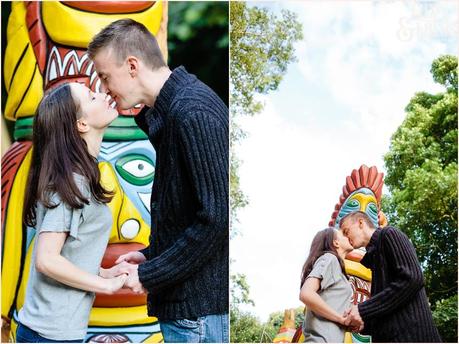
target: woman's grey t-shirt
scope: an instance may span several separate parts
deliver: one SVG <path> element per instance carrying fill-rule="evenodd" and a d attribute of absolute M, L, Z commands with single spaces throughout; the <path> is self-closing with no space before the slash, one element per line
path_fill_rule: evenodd
<path fill-rule="evenodd" d="M 81 269 L 95 275 L 99 273 L 101 261 L 107 246 L 112 224 L 112 217 L 111 212 L 106 204 L 99 203 L 92 198 L 85 178 L 74 173 L 75 182 L 82 194 L 89 200 L 89 204 L 80 209 L 70 208 L 67 204 L 63 203 L 56 192 L 51 197 L 51 203 L 57 204 L 57 208 L 49 209 L 38 202 L 36 212 L 37 223 L 35 240 L 39 239 L 39 234 L 45 232 L 70 232 L 61 250 L 61 255 Z M 24 305 L 18 315 L 19 322 L 39 333 L 43 337 L 54 340 L 73 340 L 82 339 L 86 336 L 90 312 L 96 294 L 68 286 L 53 279 L 37 271 L 35 267 L 36 251 L 37 244 L 35 244 Z"/>
<path fill-rule="evenodd" d="M 330 253 L 326 253 L 317 259 L 308 278 L 313 277 L 320 279 L 320 289 L 318 293 L 323 300 L 340 315 L 346 310 L 350 308 L 352 303 L 353 291 L 350 283 L 346 278 L 343 273 L 337 257 Z M 306 313 L 303 325 L 303 333 L 305 338 L 305 342 L 330 342 L 339 343 L 344 341 L 345 331 L 343 327 L 316 314 L 308 309 Z"/>

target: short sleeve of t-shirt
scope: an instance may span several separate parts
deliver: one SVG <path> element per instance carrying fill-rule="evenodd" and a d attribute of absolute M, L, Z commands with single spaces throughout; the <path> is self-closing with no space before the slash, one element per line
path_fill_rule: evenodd
<path fill-rule="evenodd" d="M 72 208 L 61 200 L 58 194 L 54 193 L 50 198 L 51 203 L 58 206 L 51 208 L 47 208 L 42 205 L 40 205 L 44 213 L 43 216 L 43 220 L 39 229 L 39 233 L 46 232 L 69 232 L 70 235 L 76 239 L 78 236 L 78 228 L 82 221 L 82 209 Z"/>
<path fill-rule="evenodd" d="M 339 264 L 337 258 L 333 254 L 329 253 L 325 253 L 325 254 L 318 258 L 314 264 L 313 268 L 308 277 L 313 277 L 317 278 L 321 280 L 321 290 L 323 290 L 334 284 L 336 280 L 335 275 L 337 272 L 336 268 Z"/>

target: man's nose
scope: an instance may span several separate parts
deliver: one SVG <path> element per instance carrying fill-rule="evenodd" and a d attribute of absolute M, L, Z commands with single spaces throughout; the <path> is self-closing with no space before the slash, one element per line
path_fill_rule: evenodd
<path fill-rule="evenodd" d="M 100 85 L 100 89 L 101 93 L 111 94 L 110 93 L 110 91 L 103 81 L 101 81 Z"/>

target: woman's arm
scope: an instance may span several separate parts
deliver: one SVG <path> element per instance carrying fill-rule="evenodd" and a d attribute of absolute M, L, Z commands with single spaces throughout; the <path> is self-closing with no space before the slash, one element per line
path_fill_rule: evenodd
<path fill-rule="evenodd" d="M 115 278 L 107 279 L 89 273 L 81 269 L 65 258 L 60 254 L 68 234 L 67 232 L 41 232 L 38 236 L 35 266 L 38 271 L 62 283 L 72 287 L 87 291 L 108 294 L 112 294 L 122 287 L 128 275 L 121 275 Z"/>
<path fill-rule="evenodd" d="M 320 279 L 313 277 L 307 278 L 302 287 L 300 293 L 300 300 L 312 311 L 316 314 L 321 316 L 329 320 L 343 325 L 345 318 L 330 307 L 320 296 L 317 292 L 320 288 Z"/>

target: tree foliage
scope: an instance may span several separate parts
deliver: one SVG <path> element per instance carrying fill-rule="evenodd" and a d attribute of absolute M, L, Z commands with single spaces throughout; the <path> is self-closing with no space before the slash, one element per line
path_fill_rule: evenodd
<path fill-rule="evenodd" d="M 284 311 L 279 311 L 270 314 L 269 319 L 268 321 L 276 331 L 275 330 L 276 335 L 278 331 L 283 323 L 284 319 Z M 304 313 L 305 307 L 301 306 L 295 309 L 295 328 L 297 328 L 303 323 L 304 319 Z"/>
<path fill-rule="evenodd" d="M 251 343 L 268 342 L 271 341 L 266 339 L 262 340 L 264 327 L 257 317 L 248 312 L 243 312 L 236 308 L 231 308 L 230 313 L 230 343 Z"/>
<path fill-rule="evenodd" d="M 231 302 L 231 306 L 235 308 L 242 304 L 247 304 L 254 305 L 254 300 L 250 299 L 249 292 L 249 286 L 246 280 L 246 276 L 242 274 L 236 274 L 238 273 L 230 275 L 230 280 Z"/>
<path fill-rule="evenodd" d="M 230 3 L 230 53 L 231 57 L 230 66 L 230 87 L 231 121 L 232 126 L 230 135 L 231 153 L 230 188 L 231 216 L 232 232 L 236 218 L 236 211 L 247 204 L 247 200 L 239 186 L 238 169 L 240 162 L 234 153 L 234 145 L 246 136 L 238 125 L 236 118 L 242 115 L 253 115 L 262 110 L 262 104 L 256 100 L 256 94 L 265 94 L 277 88 L 290 63 L 295 60 L 294 49 L 294 42 L 302 38 L 302 26 L 298 21 L 295 13 L 287 10 L 282 10 L 280 18 L 269 12 L 266 8 L 250 7 L 244 2 L 236 1 Z"/>
<path fill-rule="evenodd" d="M 437 301 L 433 315 L 434 320 L 442 336 L 442 340 L 445 342 L 457 343 L 457 327 L 453 324 L 457 324 L 458 318 L 457 306 L 458 302 L 458 298 L 457 294 L 447 299 Z"/>
<path fill-rule="evenodd" d="M 442 56 L 433 61 L 431 72 L 435 81 L 445 86 L 445 92 L 433 95 L 425 92 L 416 93 L 407 106 L 405 120 L 393 135 L 391 139 L 390 151 L 384 157 L 387 173 L 385 182 L 392 194 L 384 200 L 383 206 L 388 216 L 389 222 L 407 233 L 415 247 L 426 278 L 426 288 L 430 301 L 434 308 L 438 305 L 437 301 L 446 300 L 457 294 L 457 238 L 458 234 L 457 211 L 457 145 L 458 141 L 457 102 L 457 58 L 452 56 Z M 456 330 L 456 343 L 457 341 L 457 317 L 448 319 L 448 324 Z M 455 305 L 457 314 L 457 302 Z M 447 333 L 441 333 L 443 337 Z"/>
<path fill-rule="evenodd" d="M 183 64 L 189 72 L 195 74 L 218 94 L 228 106 L 228 90 L 229 66 L 228 57 L 228 28 L 229 6 L 227 1 L 170 1 L 168 5 L 168 41 L 169 63 L 172 68 Z"/>
<path fill-rule="evenodd" d="M 285 311 L 276 311 L 278 312 L 271 313 L 268 320 L 270 334 L 271 334 L 273 339 L 276 336 L 280 329 L 284 321 Z M 297 328 L 301 326 L 304 320 L 304 306 L 301 306 L 295 309 L 295 328 Z"/>
<path fill-rule="evenodd" d="M 246 115 L 253 115 L 262 110 L 262 104 L 256 100 L 256 94 L 265 94 L 276 89 L 281 81 L 289 64 L 295 60 L 293 43 L 302 38 L 302 28 L 294 13 L 289 11 L 283 11 L 279 17 L 271 13 L 266 8 L 250 7 L 244 2 L 234 1 L 230 3 L 230 105 L 231 126 L 230 141 L 230 194 L 231 216 L 231 236 L 237 233 L 233 225 L 237 222 L 237 210 L 247 205 L 248 200 L 240 189 L 238 171 L 241 162 L 235 154 L 235 145 L 245 137 L 245 132 L 239 127 L 236 117 Z M 242 312 L 239 306 L 243 304 L 255 305 L 249 296 L 249 288 L 244 275 L 234 273 L 231 277 L 231 310 L 230 314 L 231 332 L 231 342 L 267 342 L 272 341 L 272 326 L 267 323 L 263 324 L 254 316 L 248 312 Z"/>
<path fill-rule="evenodd" d="M 265 343 L 273 342 L 283 323 L 284 319 L 284 311 L 278 311 L 270 314 L 269 319 L 264 323 L 260 321 L 257 317 L 247 312 L 242 312 L 237 309 L 235 310 L 231 309 L 231 342 L 238 343 L 260 342 Z M 304 307 L 298 307 L 295 311 L 295 328 L 299 328 L 304 320 Z"/>

